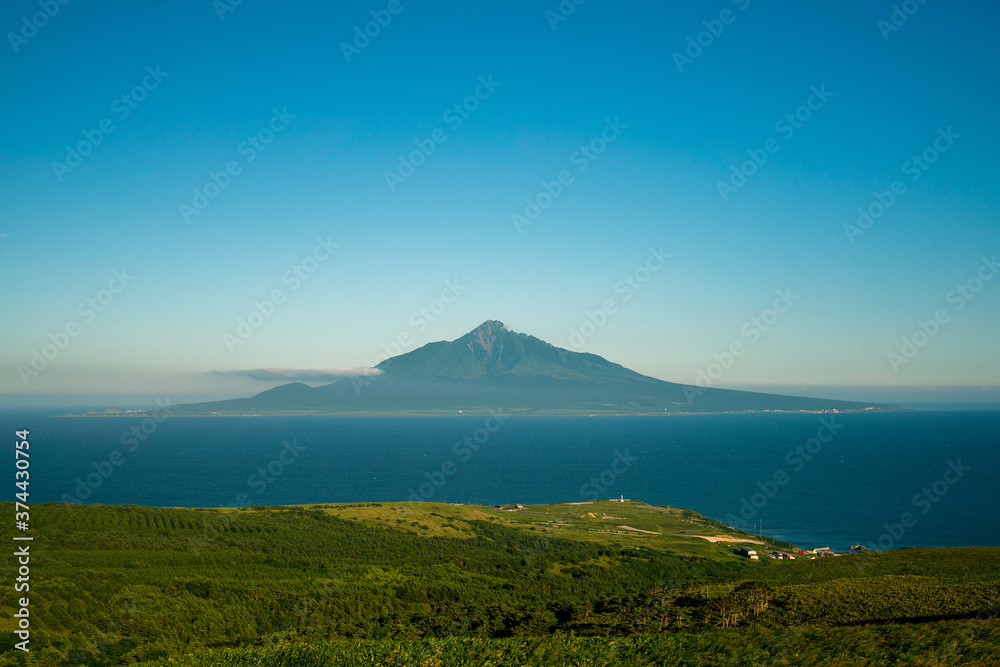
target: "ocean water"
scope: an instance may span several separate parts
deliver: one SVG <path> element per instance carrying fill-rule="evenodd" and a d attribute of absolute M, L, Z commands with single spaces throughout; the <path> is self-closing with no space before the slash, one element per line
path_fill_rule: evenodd
<path fill-rule="evenodd" d="M 142 418 L 60 418 L 25 410 L 0 412 L 0 425 L 13 441 L 15 429 L 29 428 L 31 444 L 31 502 L 75 499 L 88 503 L 200 507 L 423 499 L 456 503 L 545 503 L 619 497 L 692 509 L 714 519 L 808 547 L 827 546 L 842 550 L 857 542 L 884 548 L 973 545 L 1000 546 L 1000 411 L 917 411 L 839 415 L 763 414 L 607 418 L 561 417 L 480 418 L 169 417 L 160 423 Z"/>

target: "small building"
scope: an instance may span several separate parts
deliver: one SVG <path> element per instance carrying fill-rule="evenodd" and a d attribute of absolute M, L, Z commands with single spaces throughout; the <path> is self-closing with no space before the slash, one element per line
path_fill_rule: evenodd
<path fill-rule="evenodd" d="M 753 560 L 759 560 L 759 556 L 755 550 L 748 546 L 741 546 L 738 552 L 738 555 Z"/>

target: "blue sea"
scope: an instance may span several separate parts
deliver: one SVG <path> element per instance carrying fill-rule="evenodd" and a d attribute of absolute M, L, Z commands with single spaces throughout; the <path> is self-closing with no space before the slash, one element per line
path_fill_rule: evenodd
<path fill-rule="evenodd" d="M 724 523 L 809 547 L 830 546 L 839 551 L 859 542 L 874 548 L 976 545 L 1000 547 L 1000 411 L 913 411 L 857 414 L 744 414 L 664 417 L 504 417 L 388 418 L 260 417 L 75 418 L 24 410 L 0 412 L 0 424 L 12 441 L 17 428 L 31 430 L 31 502 L 74 500 L 91 503 L 202 507 L 372 501 L 424 500 L 478 504 L 579 502 L 594 498 L 624 498 L 691 509 Z"/>

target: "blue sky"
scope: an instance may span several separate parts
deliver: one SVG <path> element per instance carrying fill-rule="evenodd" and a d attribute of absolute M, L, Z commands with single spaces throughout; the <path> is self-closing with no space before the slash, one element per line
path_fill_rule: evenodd
<path fill-rule="evenodd" d="M 368 366 L 400 336 L 410 339 L 403 352 L 432 340 L 455 339 L 489 318 L 569 349 L 596 353 L 654 377 L 691 384 L 717 364 L 713 386 L 762 388 L 863 398 L 1000 400 L 1000 280 L 992 280 L 1000 247 L 997 125 L 1000 9 L 971 2 L 909 4 L 893 18 L 893 3 L 848 2 L 816 7 L 787 2 L 612 3 L 589 0 L 564 17 L 557 2 L 482 2 L 467 6 L 414 1 L 282 4 L 270 2 L 140 2 L 128 7 L 17 1 L 1 9 L 0 185 L 0 274 L 6 323 L 0 333 L 0 395 L 11 404 L 67 400 L 74 396 L 147 404 L 253 393 L 275 384 L 225 372 L 264 368 L 327 370 Z M 256 304 L 269 313 L 245 340 L 231 341 Z M 736 342 L 744 350 L 728 364 L 725 354 Z M 859 207 L 876 215 L 857 228 Z M 280 304 L 264 303 L 278 289 Z"/>

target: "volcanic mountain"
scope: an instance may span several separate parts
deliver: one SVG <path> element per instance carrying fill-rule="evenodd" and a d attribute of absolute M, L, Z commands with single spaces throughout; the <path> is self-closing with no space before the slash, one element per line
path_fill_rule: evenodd
<path fill-rule="evenodd" d="M 434 342 L 376 365 L 380 375 L 347 378 L 315 388 L 300 382 L 279 386 L 251 397 L 178 406 L 173 414 L 231 415 L 274 414 L 353 415 L 483 415 L 492 410 L 512 414 L 553 415 L 648 415 L 772 411 L 852 411 L 888 409 L 892 406 L 708 388 L 672 383 L 645 376 L 596 355 L 565 350 L 534 337 L 509 330 L 500 321 L 490 320 L 457 340 Z"/>

